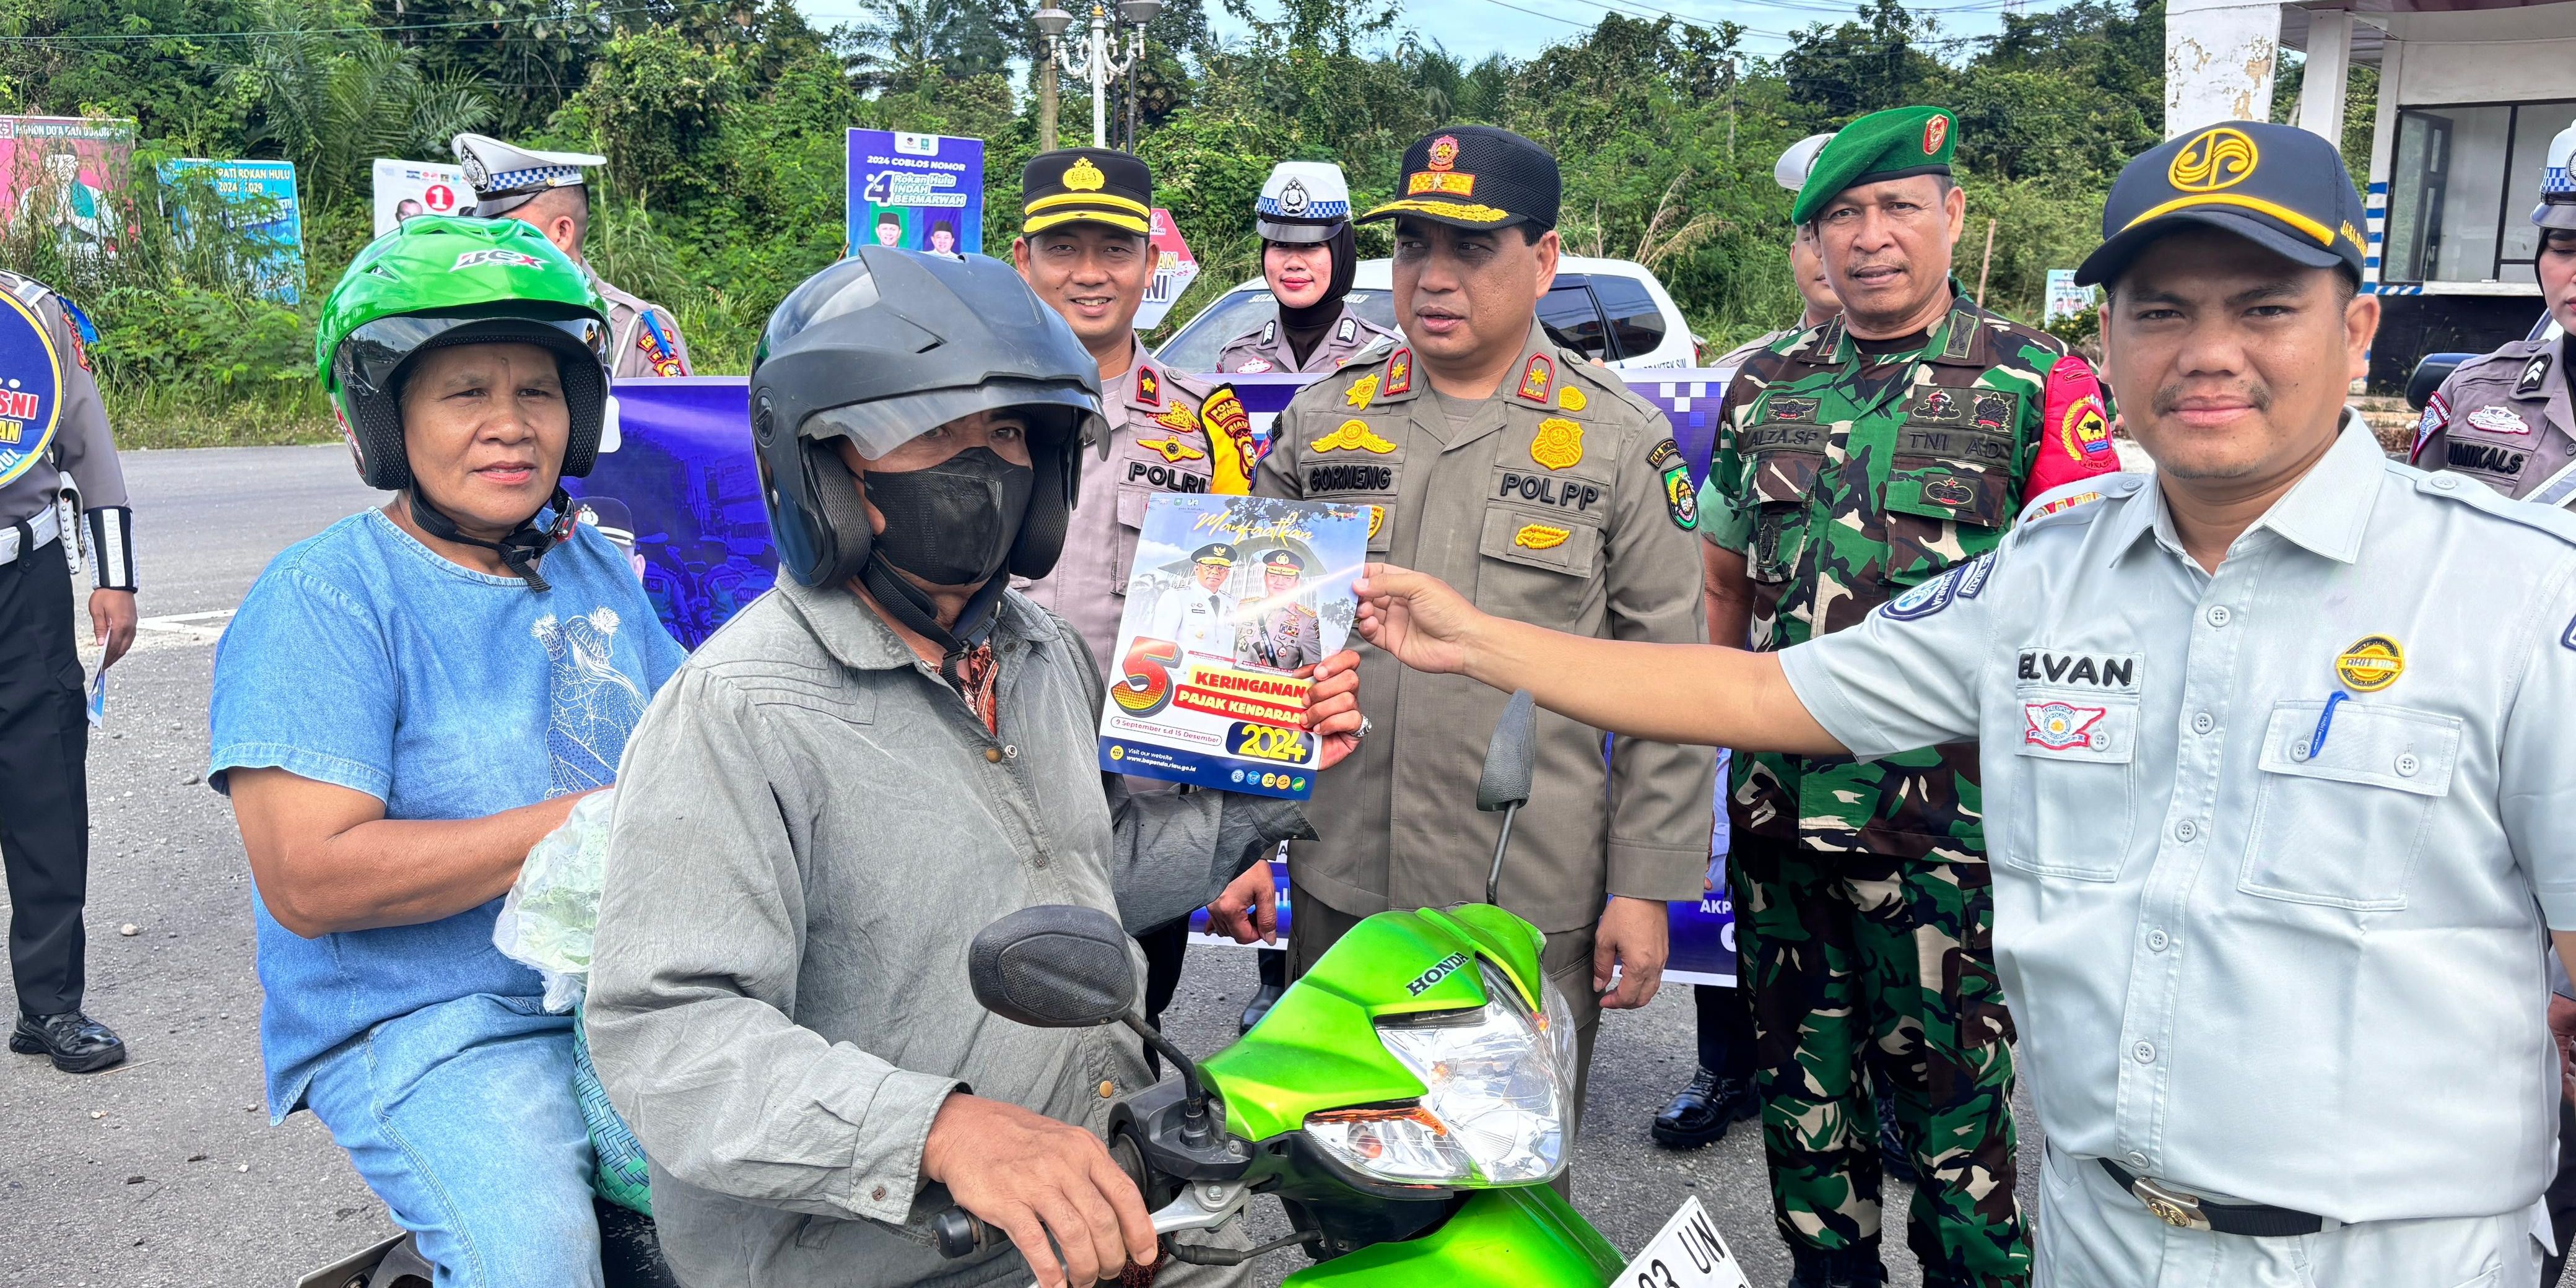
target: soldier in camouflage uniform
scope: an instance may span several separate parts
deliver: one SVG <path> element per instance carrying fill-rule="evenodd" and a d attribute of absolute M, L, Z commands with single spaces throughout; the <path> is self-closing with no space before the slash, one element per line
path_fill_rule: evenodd
<path fill-rule="evenodd" d="M 1880 1175 L 1869 1074 L 1872 1063 L 1887 1075 L 1920 1176 L 1908 1237 L 1929 1285 L 2026 1284 L 2030 1256 L 2016 1199 L 2010 1025 L 1990 962 L 1992 916 L 1974 747 L 1931 747 L 1865 764 L 1770 754 L 1737 757 L 1730 814 L 1743 976 L 1754 988 L 1759 1090 L 1778 1221 L 1796 1264 L 1792 1285 L 1880 1284 Z M 2093 371 L 2056 339 L 1978 308 L 1947 275 L 1966 205 L 1947 176 L 1956 120 L 1941 108 L 1909 108 L 1869 115 L 1847 127 L 1821 152 L 1793 210 L 1794 223 L 1814 227 L 1844 314 L 1784 338 L 1746 361 L 1728 388 L 1708 492 L 1711 585 L 1730 575 L 1750 582 L 1752 647 L 1772 651 L 1857 623 L 1879 603 L 1997 545 L 2023 506 L 2046 490 L 2118 467 Z"/>

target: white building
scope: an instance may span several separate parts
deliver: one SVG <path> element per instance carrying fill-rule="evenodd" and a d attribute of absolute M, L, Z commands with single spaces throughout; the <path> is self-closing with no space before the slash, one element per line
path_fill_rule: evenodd
<path fill-rule="evenodd" d="M 2269 119 L 2273 105 L 2273 70 L 2281 46 L 2308 55 L 2293 122 L 2338 142 L 2343 136 L 2347 74 L 2352 64 L 2378 67 L 2380 83 L 2365 198 L 2370 211 L 2368 287 L 2386 297 L 2371 377 L 2374 386 L 2400 385 L 2417 355 L 2438 350 L 2483 351 L 2524 334 L 2543 311 L 2533 267 L 2537 236 L 2527 217 L 2537 199 L 2547 142 L 2576 118 L 2576 0 L 2315 0 L 2299 3 L 2174 0 L 2167 13 L 2167 137 L 2227 119 Z"/>

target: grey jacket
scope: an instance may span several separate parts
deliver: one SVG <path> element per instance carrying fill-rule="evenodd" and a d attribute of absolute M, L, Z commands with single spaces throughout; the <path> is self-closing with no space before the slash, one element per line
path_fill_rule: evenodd
<path fill-rule="evenodd" d="M 664 688 L 626 746 L 586 1010 L 586 1030 L 603 1085 L 649 1154 L 659 1235 L 676 1270 L 691 1285 L 976 1285 L 1029 1277 L 1016 1253 L 946 1263 L 926 1244 L 925 1221 L 951 1200 L 918 1174 L 923 1143 L 943 1099 L 961 1089 L 1102 1130 L 1110 1102 L 1147 1078 L 1139 1044 L 1124 1028 L 1065 1031 L 1028 1029 L 983 1012 L 969 993 L 964 952 L 973 933 L 1014 909 L 1052 902 L 1115 909 L 1131 928 L 1163 923 L 1202 903 L 1281 839 L 1309 835 L 1296 804 L 1220 793 L 1130 795 L 1122 779 L 1099 772 L 1095 736 L 1103 684 L 1078 634 L 1015 593 L 993 638 L 999 670 L 999 738 L 863 604 L 841 589 L 813 590 L 783 580 L 706 642 Z"/>

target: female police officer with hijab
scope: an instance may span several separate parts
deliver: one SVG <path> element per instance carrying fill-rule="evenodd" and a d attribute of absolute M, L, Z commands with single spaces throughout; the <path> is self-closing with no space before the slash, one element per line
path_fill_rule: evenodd
<path fill-rule="evenodd" d="M 868 247 L 806 281 L 772 314 L 751 379 L 749 410 L 784 578 L 695 652 L 638 727 L 625 763 L 588 1001 L 588 1029 L 603 1082 L 654 1160 L 654 1213 L 672 1265 L 690 1282 L 866 1285 L 1090 1282 L 1157 1253 L 1147 1211 L 1099 1139 L 1111 1102 L 1148 1075 L 1139 1043 L 1123 1029 L 1037 1030 L 986 1014 L 967 986 L 967 942 L 993 919 L 1038 903 L 1114 909 L 1131 928 L 1182 916 L 1286 837 L 1312 835 L 1297 804 L 1209 791 L 1134 796 L 1097 762 L 1101 675 L 1079 633 L 1007 585 L 1046 574 L 1058 558 L 1084 455 L 1100 428 L 1097 363 L 1006 264 Z M 948 1263 L 915 1235 L 952 1200 L 1007 1234 L 1021 1253 Z M 1325 661 L 1307 718 L 1336 762 L 1356 740 L 1355 656 Z"/>
<path fill-rule="evenodd" d="M 1364 319 L 1345 302 L 1354 280 L 1357 258 L 1347 186 L 1340 168 L 1330 162 L 1292 161 L 1275 165 L 1256 204 L 1256 230 L 1263 244 L 1263 277 L 1278 305 L 1278 317 L 1230 341 L 1219 353 L 1216 370 L 1226 373 L 1325 372 L 1336 370 L 1382 339 L 1394 342 L 1396 334 Z"/>

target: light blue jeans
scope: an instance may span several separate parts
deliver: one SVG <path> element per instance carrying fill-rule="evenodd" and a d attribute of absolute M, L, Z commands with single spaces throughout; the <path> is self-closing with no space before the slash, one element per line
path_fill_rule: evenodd
<path fill-rule="evenodd" d="M 421 1254 L 436 1267 L 435 1288 L 518 1288 L 535 1285 L 600 1288 L 600 1240 L 592 1204 L 593 1147 L 572 1090 L 574 1018 L 544 1013 L 539 999 L 481 994 L 442 1003 L 384 1023 L 324 1059 L 311 1080 L 305 1100 L 400 1226 L 414 1232 Z"/>

